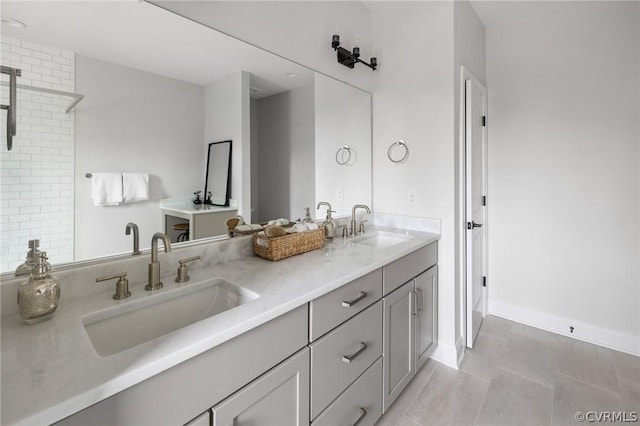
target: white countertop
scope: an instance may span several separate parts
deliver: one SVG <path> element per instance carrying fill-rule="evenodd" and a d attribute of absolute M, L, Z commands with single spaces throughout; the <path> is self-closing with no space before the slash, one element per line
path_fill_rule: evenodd
<path fill-rule="evenodd" d="M 123 301 L 112 301 L 113 286 L 105 285 L 104 291 L 65 303 L 63 299 L 52 319 L 36 325 L 25 325 L 17 313 L 2 316 L 2 383 L 1 424 L 49 424 L 62 419 L 237 336 L 337 288 L 355 279 L 438 239 L 439 234 L 411 231 L 392 230 L 411 236 L 407 241 L 387 248 L 372 248 L 338 238 L 321 249 L 276 262 L 254 257 L 224 263 L 190 272 L 191 280 L 187 285 L 218 277 L 260 294 L 258 299 L 109 357 L 100 357 L 95 351 L 82 325 L 81 318 L 88 313 L 147 297 L 176 288 L 173 276 L 162 277 L 166 287 L 152 294 L 143 290 L 144 282 L 130 282 L 132 297 Z"/>

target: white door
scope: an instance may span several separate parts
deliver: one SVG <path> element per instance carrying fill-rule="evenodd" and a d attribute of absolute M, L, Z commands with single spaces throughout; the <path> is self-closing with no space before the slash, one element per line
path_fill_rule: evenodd
<path fill-rule="evenodd" d="M 486 158 L 487 154 L 486 137 L 486 90 L 476 81 L 472 79 L 465 81 L 465 110 L 466 191 L 466 290 L 466 331 L 467 347 L 472 347 L 486 312 L 486 271 L 485 267 L 486 253 Z"/>

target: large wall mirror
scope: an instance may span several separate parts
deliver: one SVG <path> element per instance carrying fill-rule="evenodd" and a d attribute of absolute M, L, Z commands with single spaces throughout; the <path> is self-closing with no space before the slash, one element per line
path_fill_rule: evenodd
<path fill-rule="evenodd" d="M 371 204 L 371 94 L 274 55 L 145 1 L 70 1 L 2 1 L 2 14 L 27 24 L 25 29 L 2 25 L 2 64 L 23 69 L 18 96 L 17 132 L 11 152 L 2 144 L 2 168 L 0 238 L 1 249 L 0 272 L 11 272 L 24 260 L 28 240 L 39 238 L 53 265 L 128 253 L 132 247 L 131 236 L 124 235 L 127 222 L 136 222 L 140 228 L 140 248 L 149 248 L 152 235 L 162 229 L 161 202 L 170 198 L 190 207 L 194 191 L 205 191 L 210 142 L 233 140 L 229 197 L 245 220 L 256 222 L 279 217 L 300 218 L 308 206 L 314 211 L 318 201 L 327 201 L 345 215 L 354 203 Z M 135 172 L 149 175 L 149 199 L 110 206 L 96 206 L 92 200 L 90 174 L 100 172 Z M 335 162 L 336 151 L 343 145 L 351 145 L 357 154 L 356 164 L 340 165 Z M 6 118 L 0 118 L 0 134 L 5 134 Z M 67 94 L 43 93 L 39 87 Z M 67 112 L 81 94 L 84 98 Z M 315 216 L 323 219 L 324 210 Z"/>

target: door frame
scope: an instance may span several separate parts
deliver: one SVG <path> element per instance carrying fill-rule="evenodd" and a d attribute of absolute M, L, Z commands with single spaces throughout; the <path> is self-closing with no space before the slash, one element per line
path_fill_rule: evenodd
<path fill-rule="evenodd" d="M 488 92 L 484 85 L 465 67 L 461 65 L 459 82 L 460 92 L 459 140 L 458 153 L 458 221 L 459 230 L 458 237 L 458 272 L 460 279 L 460 302 L 461 345 L 464 352 L 467 348 L 467 237 L 466 222 L 467 210 L 466 201 L 467 197 L 466 144 L 466 103 L 465 88 L 467 80 L 471 80 L 484 90 L 484 110 L 488 113 Z M 488 180 L 488 119 L 487 124 L 483 129 L 483 134 L 485 146 L 484 153 L 484 193 L 489 201 Z M 488 201 L 485 210 L 485 221 L 483 225 L 484 233 L 484 274 L 489 281 L 488 268 L 488 227 Z M 483 288 L 484 296 L 484 311 L 488 314 L 488 298 L 489 292 L 487 287 Z"/>

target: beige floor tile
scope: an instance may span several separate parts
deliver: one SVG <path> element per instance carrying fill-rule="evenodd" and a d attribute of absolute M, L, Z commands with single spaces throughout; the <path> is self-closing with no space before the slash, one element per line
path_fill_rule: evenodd
<path fill-rule="evenodd" d="M 503 352 L 506 341 L 506 339 L 493 334 L 487 334 L 481 330 L 472 349 L 467 349 L 462 363 L 459 369 L 472 375 L 490 381 L 493 377 L 497 367 L 497 363 Z"/>
<path fill-rule="evenodd" d="M 555 344 L 550 340 L 546 342 L 542 342 L 537 333 L 512 333 L 507 340 L 507 341 L 501 357 L 497 364 L 497 366 L 528 379 L 532 380 L 546 386 L 553 386 L 555 375 Z"/>
<path fill-rule="evenodd" d="M 620 389 L 620 393 L 625 410 L 633 411 L 637 411 L 640 416 L 640 383 L 638 383 L 626 380 L 620 379 L 619 382 Z"/>
<path fill-rule="evenodd" d="M 616 351 L 612 351 L 613 353 L 614 361 L 617 374 L 619 378 L 640 384 L 640 357 Z"/>
<path fill-rule="evenodd" d="M 497 337 L 505 338 L 509 333 L 513 325 L 518 323 L 509 320 L 491 315 L 488 315 L 483 319 L 480 331 L 488 335 L 493 335 Z"/>
<path fill-rule="evenodd" d="M 553 402 L 553 389 L 501 369 L 498 369 L 491 383 L 484 402 L 476 421 L 476 425 L 501 426 L 532 425 L 550 425 Z"/>
<path fill-rule="evenodd" d="M 404 416 L 410 405 L 414 402 L 436 370 L 443 365 L 433 360 L 428 360 L 424 367 L 420 370 L 398 398 L 391 406 L 387 412 L 377 421 L 376 426 L 392 426 L 399 425 L 403 416 Z"/>
<path fill-rule="evenodd" d="M 614 362 L 614 351 L 588 343 L 565 337 L 560 337 L 558 341 L 556 356 L 556 370 L 557 372 L 577 379 L 618 393 L 619 389 Z"/>
<path fill-rule="evenodd" d="M 426 385 L 421 393 L 409 408 L 405 416 L 422 426 L 439 425 L 439 426 L 454 425 L 459 426 L 472 425 L 478 413 L 489 386 L 489 382 L 470 375 L 466 373 L 443 366 L 438 368 Z"/>
<path fill-rule="evenodd" d="M 400 420 L 397 424 L 397 426 L 422 426 L 420 425 L 409 418 L 405 416 L 400 419 Z"/>
<path fill-rule="evenodd" d="M 584 420 L 581 422 L 577 420 L 578 413 L 585 415 L 589 413 L 616 412 L 623 410 L 623 405 L 619 394 L 561 374 L 557 374 L 555 382 L 552 425 L 557 426 L 592 423 Z"/>

